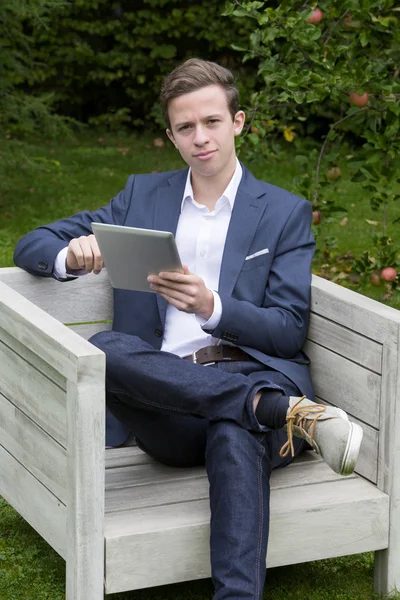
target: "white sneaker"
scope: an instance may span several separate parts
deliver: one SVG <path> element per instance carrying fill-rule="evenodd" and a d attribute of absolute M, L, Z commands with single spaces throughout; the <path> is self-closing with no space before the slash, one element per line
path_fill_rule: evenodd
<path fill-rule="evenodd" d="M 294 457 L 293 435 L 306 440 L 310 445 L 325 461 L 335 472 L 341 475 L 350 475 L 354 470 L 359 455 L 363 432 L 361 426 L 348 420 L 347 414 L 341 409 L 316 403 L 304 397 L 290 397 L 285 428 L 288 433 L 288 440 L 281 449 L 280 456 L 286 456 L 290 451 Z"/>

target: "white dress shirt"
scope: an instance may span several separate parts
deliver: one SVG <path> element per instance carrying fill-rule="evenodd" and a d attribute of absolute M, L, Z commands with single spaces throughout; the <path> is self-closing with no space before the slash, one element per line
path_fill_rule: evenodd
<path fill-rule="evenodd" d="M 195 315 L 181 311 L 169 304 L 167 308 L 163 339 L 161 350 L 174 353 L 182 357 L 188 355 L 202 347 L 209 345 L 216 344 L 218 340 L 205 332 L 202 328 L 213 329 L 219 324 L 222 312 L 221 300 L 217 292 L 218 288 L 224 246 L 237 191 L 242 175 L 242 169 L 238 159 L 233 177 L 217 202 L 213 211 L 195 201 L 191 181 L 191 169 L 189 169 L 181 207 L 175 238 L 178 250 L 182 263 L 188 265 L 190 271 L 197 274 L 204 280 L 206 287 L 213 291 L 214 299 L 214 312 L 208 321 Z M 54 274 L 61 279 L 68 278 L 65 265 L 67 251 L 66 247 L 57 255 L 54 267 Z M 74 272 L 74 275 L 83 274 Z"/>

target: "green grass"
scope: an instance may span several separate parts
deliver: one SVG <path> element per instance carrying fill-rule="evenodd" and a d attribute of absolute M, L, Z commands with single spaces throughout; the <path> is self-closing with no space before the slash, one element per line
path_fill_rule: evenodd
<path fill-rule="evenodd" d="M 65 141 L 61 143 L 32 142 L 27 149 L 30 158 L 41 166 L 41 170 L 33 170 L 26 161 L 21 161 L 16 168 L 7 169 L 7 177 L 0 177 L 0 267 L 12 265 L 12 253 L 17 240 L 26 232 L 39 225 L 51 222 L 84 209 L 94 209 L 108 202 L 124 185 L 129 174 L 181 168 L 184 164 L 175 150 L 168 142 L 162 149 L 154 147 L 152 136 L 105 136 L 98 142 L 99 134 L 89 131 L 74 141 Z M 0 600 L 64 600 L 65 563 L 6 502 L 0 498 Z M 373 554 L 354 556 L 274 569 L 268 572 L 265 597 L 281 600 L 371 600 L 375 597 L 373 593 Z M 361 252 L 370 246 L 369 232 L 373 229 L 365 220 L 379 220 L 369 207 L 368 199 L 359 186 L 348 181 L 346 164 L 342 165 L 344 176 L 339 186 L 340 202 L 348 207 L 348 225 L 329 224 L 327 233 L 338 237 L 338 252 Z M 210 579 L 109 596 L 113 600 L 207 600 L 213 595 Z M 256 176 L 288 189 L 293 189 L 294 179 L 301 174 L 300 168 L 289 155 L 285 159 L 270 161 L 257 157 L 246 163 Z M 365 287 L 362 291 L 380 300 L 384 289 Z M 390 225 L 388 233 L 398 241 L 400 226 Z M 400 215 L 400 205 L 389 214 L 389 221 Z M 398 294 L 389 300 L 392 305 L 400 308 L 400 300 Z M 297 543 L 307 544 L 306 538 Z"/>

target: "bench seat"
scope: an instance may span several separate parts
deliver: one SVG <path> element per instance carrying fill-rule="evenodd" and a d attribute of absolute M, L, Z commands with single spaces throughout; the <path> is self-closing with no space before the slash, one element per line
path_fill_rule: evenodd
<path fill-rule="evenodd" d="M 175 468 L 164 465 L 150 458 L 137 447 L 106 450 L 105 535 L 106 593 L 112 593 L 210 576 L 209 555 L 209 516 L 208 483 L 204 468 Z M 270 567 L 387 548 L 389 527 L 389 497 L 358 475 L 339 477 L 314 452 L 306 452 L 287 467 L 273 471 L 271 482 L 271 519 L 270 540 L 267 563 Z"/>

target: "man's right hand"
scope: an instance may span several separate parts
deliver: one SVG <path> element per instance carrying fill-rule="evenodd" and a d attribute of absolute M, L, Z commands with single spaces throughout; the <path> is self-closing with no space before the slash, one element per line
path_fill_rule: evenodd
<path fill-rule="evenodd" d="M 66 260 L 66 266 L 67 272 L 82 270 L 88 271 L 88 273 L 93 271 L 96 274 L 100 273 L 104 265 L 103 259 L 98 246 L 95 236 L 93 234 L 72 239 L 69 244 Z"/>

